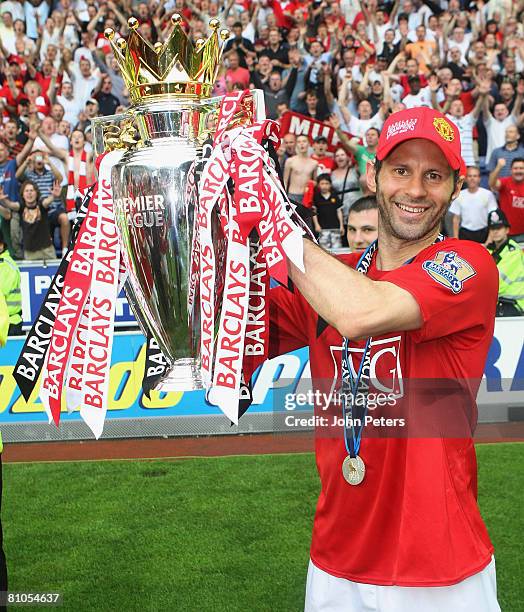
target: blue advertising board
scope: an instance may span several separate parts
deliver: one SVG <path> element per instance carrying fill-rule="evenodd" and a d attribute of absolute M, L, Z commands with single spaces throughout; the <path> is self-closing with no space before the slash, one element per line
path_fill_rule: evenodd
<path fill-rule="evenodd" d="M 23 326 L 24 330 L 30 329 L 31 325 L 39 311 L 43 299 L 57 270 L 59 264 L 58 260 L 53 262 L 33 262 L 17 262 L 20 268 L 21 276 L 22 310 Z M 118 297 L 115 320 L 115 325 L 117 328 L 127 326 L 137 325 L 136 321 L 129 307 L 129 306 L 123 290 Z"/>
<path fill-rule="evenodd" d="M 114 338 L 107 419 L 177 416 L 209 416 L 222 414 L 217 408 L 206 403 L 203 391 L 172 393 L 152 392 L 150 400 L 142 394 L 141 386 L 145 354 L 145 341 L 141 333 L 127 332 L 117 332 Z M 494 337 L 485 367 L 485 377 L 482 383 L 478 399 L 479 405 L 524 405 L 524 318 L 497 319 Z M 284 393 L 302 392 L 310 387 L 310 371 L 307 348 L 291 353 L 266 361 L 257 371 L 253 388 L 253 403 L 249 413 L 265 413 L 284 410 Z M 27 403 L 21 396 L 12 375 L 13 369 L 23 344 L 23 339 L 11 338 L 0 352 L 0 424 L 42 422 L 47 418 L 35 391 Z M 80 420 L 79 413 L 68 414 L 63 407 L 63 421 Z"/>

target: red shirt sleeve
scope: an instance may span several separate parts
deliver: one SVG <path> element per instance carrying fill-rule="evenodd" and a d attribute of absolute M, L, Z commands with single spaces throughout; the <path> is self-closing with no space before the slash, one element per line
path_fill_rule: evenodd
<path fill-rule="evenodd" d="M 422 342 L 451 335 L 469 330 L 473 333 L 477 331 L 483 335 L 493 329 L 498 292 L 498 272 L 494 260 L 485 248 L 475 242 L 455 240 L 447 240 L 432 246 L 419 254 L 412 263 L 387 273 L 382 279 L 403 288 L 413 295 L 419 305 L 423 319 L 423 326 L 412 334 L 416 342 Z"/>
<path fill-rule="evenodd" d="M 269 291 L 270 326 L 269 358 L 274 357 L 309 345 L 309 336 L 308 331 L 310 323 L 312 310 L 295 288 L 293 292 L 282 286 L 278 286 Z"/>

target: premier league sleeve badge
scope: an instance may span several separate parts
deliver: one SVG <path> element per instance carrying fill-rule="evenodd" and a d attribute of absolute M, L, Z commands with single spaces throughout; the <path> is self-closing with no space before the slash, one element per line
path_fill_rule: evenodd
<path fill-rule="evenodd" d="M 435 280 L 442 285 L 450 289 L 455 293 L 459 293 L 462 290 L 464 282 L 476 274 L 475 269 L 464 259 L 458 256 L 456 252 L 452 251 L 448 252 L 443 251 L 439 251 L 432 260 L 425 260 L 422 266 L 425 271 Z"/>

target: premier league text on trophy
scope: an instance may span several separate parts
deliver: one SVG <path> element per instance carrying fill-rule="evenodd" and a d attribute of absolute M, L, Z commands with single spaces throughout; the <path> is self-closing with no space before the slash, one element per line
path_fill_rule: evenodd
<path fill-rule="evenodd" d="M 124 214 L 127 224 L 136 227 L 161 227 L 164 223 L 163 211 L 165 210 L 164 195 L 160 194 L 150 194 L 146 195 L 140 195 L 135 198 L 129 197 L 118 198 L 115 202 L 115 206 Z"/>

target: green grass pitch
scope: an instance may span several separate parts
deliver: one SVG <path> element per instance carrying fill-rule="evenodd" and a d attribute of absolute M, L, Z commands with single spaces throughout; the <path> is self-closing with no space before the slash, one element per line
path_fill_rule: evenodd
<path fill-rule="evenodd" d="M 289 612 L 302 610 L 311 526 L 319 486 L 313 454 L 297 454 L 160 461 L 119 461 L 4 465 L 4 498 L 2 512 L 11 591 L 60 592 L 64 595 L 62 610 L 89 611 L 169 610 L 179 612 Z M 499 597 L 503 612 L 524 610 L 522 535 L 524 531 L 524 444 L 478 445 L 480 505 L 496 548 Z"/>

